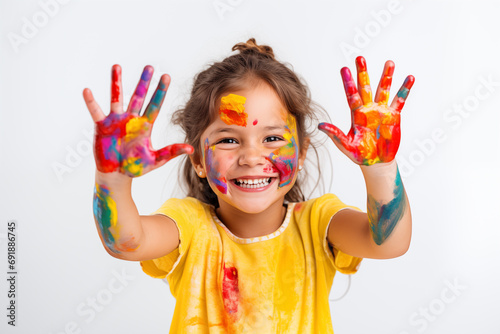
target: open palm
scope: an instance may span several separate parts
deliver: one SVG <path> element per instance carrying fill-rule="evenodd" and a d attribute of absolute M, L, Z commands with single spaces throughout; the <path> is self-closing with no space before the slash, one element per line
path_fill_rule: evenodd
<path fill-rule="evenodd" d="M 133 177 L 140 176 L 163 165 L 169 160 L 181 154 L 194 152 L 192 146 L 185 144 L 173 144 L 156 151 L 152 149 L 151 138 L 152 126 L 158 114 L 166 94 L 170 79 L 168 75 L 163 75 L 155 92 L 143 115 L 139 115 L 153 74 L 153 69 L 150 65 L 145 67 L 140 80 L 130 101 L 127 111 L 123 112 L 123 98 L 121 76 L 121 69 L 120 65 L 114 65 L 112 69 L 111 102 L 111 111 L 108 116 L 105 116 L 89 89 L 85 89 L 83 95 L 89 111 L 95 123 L 95 134 L 94 151 L 97 169 L 103 173 L 118 172 Z"/>
<path fill-rule="evenodd" d="M 345 67 L 341 69 L 342 78 L 352 117 L 352 126 L 347 136 L 334 125 L 327 123 L 321 123 L 318 128 L 329 135 L 339 149 L 354 162 L 361 165 L 371 165 L 381 162 L 389 162 L 393 160 L 399 147 L 401 134 L 400 127 L 400 114 L 410 90 L 414 82 L 414 76 L 408 76 L 389 107 L 388 102 L 394 67 L 393 61 L 387 61 L 373 102 L 372 97 L 372 92 L 367 71 L 366 62 L 363 57 L 357 57 L 356 61 L 358 80 L 357 88 L 349 69 Z"/>

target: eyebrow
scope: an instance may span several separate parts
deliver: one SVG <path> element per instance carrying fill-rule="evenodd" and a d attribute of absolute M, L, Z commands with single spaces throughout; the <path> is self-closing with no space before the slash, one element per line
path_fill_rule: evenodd
<path fill-rule="evenodd" d="M 267 131 L 281 130 L 285 130 L 285 125 L 281 126 L 277 125 L 273 126 L 267 126 L 263 129 Z"/>
<path fill-rule="evenodd" d="M 218 128 L 220 129 L 216 129 L 209 134 L 209 136 L 210 136 L 221 133 L 228 132 L 236 132 L 236 129 L 232 128 Z"/>
<path fill-rule="evenodd" d="M 230 133 L 239 132 L 237 131 L 241 129 L 234 128 L 224 127 L 226 128 L 222 128 L 216 129 L 209 134 L 209 136 L 210 136 L 222 133 Z M 264 131 L 271 131 L 282 130 L 282 131 L 286 130 L 286 126 L 284 124 L 283 126 L 279 125 L 270 125 L 265 127 L 264 126 Z"/>

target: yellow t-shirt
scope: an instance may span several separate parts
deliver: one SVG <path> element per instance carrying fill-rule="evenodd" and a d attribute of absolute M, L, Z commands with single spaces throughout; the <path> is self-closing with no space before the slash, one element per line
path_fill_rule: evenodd
<path fill-rule="evenodd" d="M 328 225 L 334 214 L 345 208 L 357 208 L 346 206 L 334 195 L 328 194 L 319 198 L 299 203 L 288 204 L 286 217 L 280 228 L 270 235 L 253 238 L 240 238 L 232 234 L 215 215 L 213 207 L 192 198 L 170 199 L 155 213 L 166 215 L 176 222 L 180 236 L 180 245 L 176 250 L 161 258 L 140 262 L 145 273 L 156 278 L 166 278 L 176 302 L 170 333 L 333 333 L 329 303 L 329 294 L 336 270 L 348 274 L 356 273 L 362 259 L 345 254 L 329 245 L 326 238 Z"/>

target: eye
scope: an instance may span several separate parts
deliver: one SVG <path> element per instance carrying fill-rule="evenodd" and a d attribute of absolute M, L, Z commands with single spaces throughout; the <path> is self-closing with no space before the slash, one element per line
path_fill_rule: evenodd
<path fill-rule="evenodd" d="M 269 142 L 282 141 L 283 139 L 283 138 L 276 136 L 269 136 L 265 138 L 264 142 Z"/>
<path fill-rule="evenodd" d="M 235 139 L 231 138 L 225 138 L 220 140 L 215 144 L 237 144 L 237 141 Z"/>

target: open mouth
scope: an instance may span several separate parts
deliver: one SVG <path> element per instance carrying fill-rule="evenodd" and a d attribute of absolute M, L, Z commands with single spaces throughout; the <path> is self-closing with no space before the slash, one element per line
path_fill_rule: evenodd
<path fill-rule="evenodd" d="M 272 182 L 275 178 L 270 177 L 270 178 L 249 179 L 233 179 L 232 182 L 237 186 L 241 188 L 248 189 L 255 189 L 264 188 L 271 184 Z"/>

